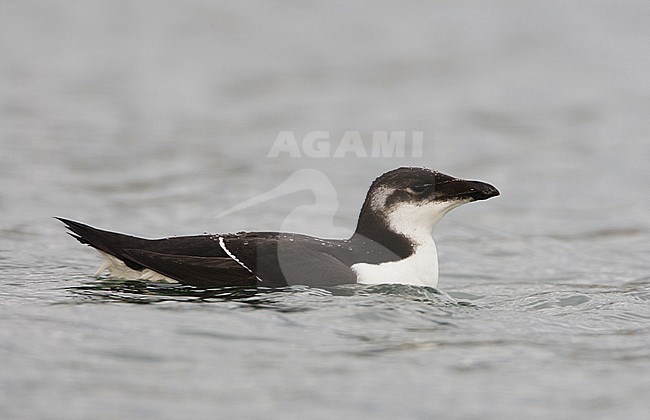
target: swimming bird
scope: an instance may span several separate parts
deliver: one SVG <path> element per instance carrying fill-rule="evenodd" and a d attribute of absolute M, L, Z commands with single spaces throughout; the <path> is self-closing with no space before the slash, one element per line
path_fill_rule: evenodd
<path fill-rule="evenodd" d="M 129 280 L 163 281 L 191 285 L 204 288 L 231 286 L 254 287 L 283 287 L 293 285 L 325 287 L 347 284 L 404 284 L 434 287 L 438 286 L 438 265 L 437 248 L 432 236 L 433 227 L 452 209 L 473 201 L 484 200 L 500 194 L 494 186 L 483 182 L 460 179 L 427 168 L 401 167 L 382 174 L 371 184 L 360 213 L 355 231 L 349 239 L 323 239 L 302 234 L 278 232 L 245 232 L 147 239 L 98 229 L 76 221 L 60 218 L 75 239 L 98 250 L 105 258 L 96 275 L 109 271 L 112 277 Z"/>

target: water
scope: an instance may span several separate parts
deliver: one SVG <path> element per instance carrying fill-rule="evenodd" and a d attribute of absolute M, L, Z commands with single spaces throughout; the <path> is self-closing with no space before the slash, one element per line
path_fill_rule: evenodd
<path fill-rule="evenodd" d="M 8 2 L 0 5 L 0 418 L 330 418 L 341 415 L 350 418 L 638 418 L 649 413 L 650 366 L 649 157 L 650 61 L 647 2 L 464 2 L 366 3 L 158 2 Z M 100 258 L 65 235 L 55 216 L 65 216 L 105 228 L 148 236 L 293 227 L 322 236 L 352 229 L 369 182 L 383 171 L 405 164 L 421 165 L 496 184 L 503 196 L 453 210 L 435 230 L 441 261 L 440 291 L 409 287 L 348 287 L 325 290 L 300 287 L 254 294 L 230 290 L 199 291 L 181 287 L 94 279 Z M 285 129 L 298 135 L 328 129 L 335 144 L 345 130 L 358 130 L 366 137 L 375 130 L 422 130 L 425 140 L 423 157 L 363 158 L 267 158 L 275 138 Z M 216 215 L 283 183 L 300 168 L 322 172 L 337 194 L 317 205 L 323 184 L 306 188 L 218 219 Z"/>

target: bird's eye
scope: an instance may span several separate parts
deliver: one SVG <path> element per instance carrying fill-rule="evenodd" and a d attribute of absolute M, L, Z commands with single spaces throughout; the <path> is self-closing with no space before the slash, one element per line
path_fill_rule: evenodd
<path fill-rule="evenodd" d="M 423 184 L 418 184 L 408 187 L 408 191 L 413 194 L 419 195 L 424 193 L 426 190 L 426 188 L 427 186 Z"/>

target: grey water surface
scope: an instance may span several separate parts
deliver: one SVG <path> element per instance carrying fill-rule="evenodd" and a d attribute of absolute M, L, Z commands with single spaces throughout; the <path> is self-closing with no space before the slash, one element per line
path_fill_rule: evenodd
<path fill-rule="evenodd" d="M 650 117 L 650 4 L 643 1 L 421 1 L 409 2 L 113 1 L 53 2 L 24 0 L 0 2 L 0 419 L 224 418 L 585 418 L 647 418 L 650 408 Z M 54 215 L 145 237 L 283 228 L 324 236 L 352 230 L 369 183 L 382 172 L 403 165 L 427 166 L 461 177 L 491 182 L 503 196 L 453 210 L 435 229 L 441 265 L 440 290 L 405 286 L 343 287 L 328 290 L 295 286 L 286 290 L 196 290 L 180 286 L 95 279 L 100 256 L 70 238 Z M 294 132 L 299 146 L 306 132 L 328 131 L 334 149 L 346 131 L 359 130 L 368 152 L 373 131 L 423 132 L 423 155 L 311 157 L 303 152 L 268 157 L 279 132 Z M 279 197 L 221 217 L 214 216 L 280 185 L 305 168 L 310 174 Z"/>

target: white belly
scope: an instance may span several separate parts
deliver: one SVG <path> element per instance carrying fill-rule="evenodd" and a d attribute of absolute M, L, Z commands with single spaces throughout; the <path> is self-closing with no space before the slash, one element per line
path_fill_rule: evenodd
<path fill-rule="evenodd" d="M 154 271 L 149 269 L 145 269 L 140 271 L 129 268 L 124 262 L 119 259 L 101 251 L 99 251 L 105 259 L 100 267 L 94 275 L 98 277 L 107 270 L 110 272 L 112 278 L 124 280 L 142 280 L 155 282 L 178 283 L 177 281 Z"/>
<path fill-rule="evenodd" d="M 369 285 L 372 284 L 405 284 L 421 286 L 437 287 L 438 281 L 438 265 L 437 250 L 434 242 L 431 240 L 417 248 L 415 253 L 409 257 L 399 261 L 389 262 L 378 264 L 358 263 L 351 266 L 352 270 L 357 274 L 357 283 Z"/>

